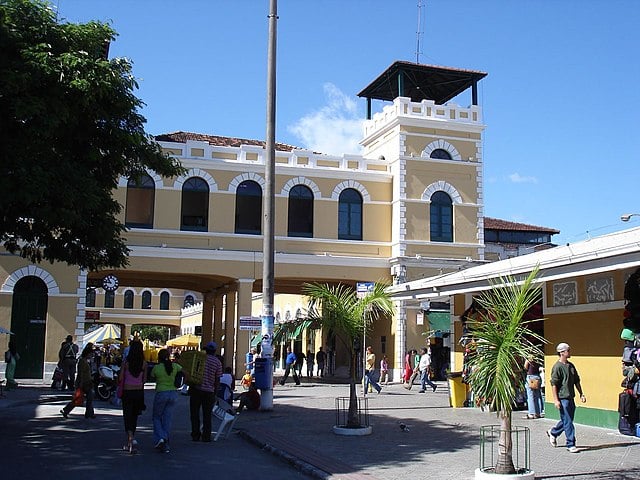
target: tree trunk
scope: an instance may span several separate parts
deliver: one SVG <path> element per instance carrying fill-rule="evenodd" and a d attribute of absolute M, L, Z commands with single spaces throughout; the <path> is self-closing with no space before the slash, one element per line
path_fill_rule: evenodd
<path fill-rule="evenodd" d="M 347 427 L 353 428 L 360 427 L 360 418 L 358 414 L 358 402 L 356 388 L 356 378 L 355 380 L 356 371 L 355 367 L 356 361 L 355 353 L 352 349 L 350 357 L 350 385 L 349 406 L 347 420 Z"/>
<path fill-rule="evenodd" d="M 500 420 L 501 418 L 498 447 L 498 454 L 497 463 L 495 467 L 495 473 L 500 474 L 512 474 L 516 472 L 513 462 L 513 448 L 511 426 L 511 415 L 509 414 L 500 413 Z"/>

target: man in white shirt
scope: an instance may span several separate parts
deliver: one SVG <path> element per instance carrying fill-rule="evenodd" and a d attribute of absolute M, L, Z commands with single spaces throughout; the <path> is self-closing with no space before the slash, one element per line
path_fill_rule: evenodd
<path fill-rule="evenodd" d="M 422 347 L 422 353 L 420 359 L 419 368 L 421 376 L 421 389 L 418 393 L 425 393 L 427 383 L 432 389 L 434 393 L 438 386 L 432 382 L 429 378 L 429 368 L 431 361 L 431 357 L 430 348 Z"/>

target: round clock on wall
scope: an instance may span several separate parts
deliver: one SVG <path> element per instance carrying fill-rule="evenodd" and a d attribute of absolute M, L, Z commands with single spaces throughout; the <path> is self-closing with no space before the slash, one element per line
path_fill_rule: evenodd
<path fill-rule="evenodd" d="M 114 275 L 113 274 L 109 274 L 104 277 L 102 281 L 102 286 L 105 291 L 114 291 L 118 288 L 119 284 L 118 278 Z"/>

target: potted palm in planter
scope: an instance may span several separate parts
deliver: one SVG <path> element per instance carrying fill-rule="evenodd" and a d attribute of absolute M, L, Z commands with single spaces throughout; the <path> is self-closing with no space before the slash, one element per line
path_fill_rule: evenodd
<path fill-rule="evenodd" d="M 514 466 L 512 413 L 514 408 L 517 392 L 523 385 L 522 369 L 525 358 L 542 359 L 543 353 L 539 345 L 546 343 L 544 339 L 529 329 L 524 317 L 527 312 L 540 298 L 540 290 L 533 284 L 538 272 L 537 268 L 523 281 L 518 281 L 512 277 L 501 278 L 499 282 L 495 282 L 490 290 L 483 292 L 477 300 L 482 308 L 481 316 L 469 324 L 471 335 L 475 344 L 475 352 L 469 360 L 470 369 L 469 383 L 476 397 L 485 403 L 498 416 L 499 424 L 496 429 L 498 443 L 495 465 L 482 465 L 476 472 L 476 478 L 483 478 L 494 475 L 504 478 L 535 478 L 534 474 L 528 467 L 528 460 L 525 468 L 520 471 Z M 524 447 L 528 453 L 528 430 Z"/>
<path fill-rule="evenodd" d="M 349 366 L 350 378 L 348 408 L 345 425 L 334 426 L 334 432 L 338 433 L 362 431 L 363 427 L 359 410 L 359 406 L 356 388 L 356 370 L 358 340 L 364 331 L 380 316 L 389 316 L 393 314 L 393 303 L 390 296 L 386 291 L 387 284 L 376 282 L 373 289 L 362 298 L 358 298 L 356 291 L 350 285 L 340 284 L 335 285 L 312 283 L 304 283 L 302 290 L 303 294 L 308 297 L 308 307 L 305 318 L 287 322 L 281 325 L 277 335 L 286 338 L 287 334 L 296 330 L 300 325 L 307 326 L 323 327 L 334 332 L 337 340 L 341 343 L 349 354 L 350 361 Z"/>

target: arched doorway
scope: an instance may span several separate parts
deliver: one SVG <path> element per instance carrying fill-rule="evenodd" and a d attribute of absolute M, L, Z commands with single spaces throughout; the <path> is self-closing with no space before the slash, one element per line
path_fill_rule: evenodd
<path fill-rule="evenodd" d="M 11 329 L 15 334 L 14 339 L 16 343 L 17 350 L 20 355 L 20 360 L 17 364 L 15 378 L 42 378 L 43 374 L 47 308 L 48 304 L 48 290 L 44 281 L 35 276 L 26 276 L 19 280 L 15 285 L 13 292 L 11 316 Z"/>

